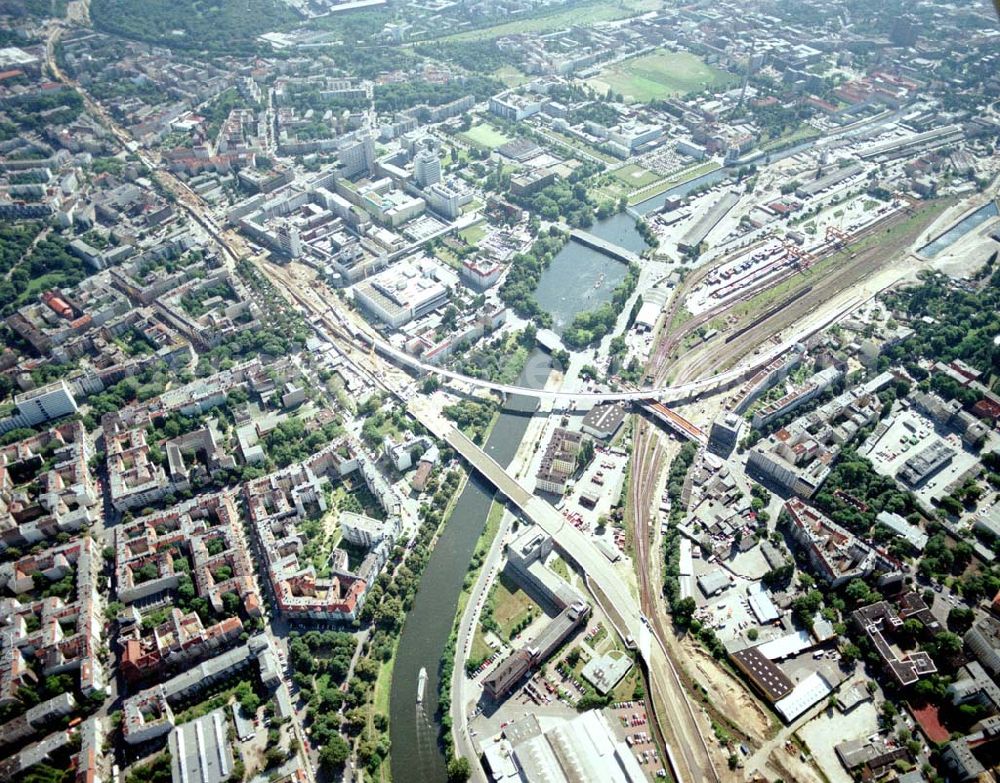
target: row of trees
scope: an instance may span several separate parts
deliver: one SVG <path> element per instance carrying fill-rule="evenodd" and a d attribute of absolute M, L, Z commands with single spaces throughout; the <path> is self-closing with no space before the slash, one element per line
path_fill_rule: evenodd
<path fill-rule="evenodd" d="M 421 81 L 410 81 L 377 85 L 374 90 L 374 101 L 375 109 L 380 112 L 395 112 L 422 104 L 433 106 L 446 104 L 470 94 L 475 96 L 479 102 L 503 90 L 503 84 L 497 80 L 490 77 L 471 75 L 459 80 L 454 80 L 444 83 Z"/>
<path fill-rule="evenodd" d="M 555 256 L 563 247 L 569 238 L 554 225 L 546 235 L 538 237 L 528 252 L 516 254 L 513 259 L 507 276 L 500 290 L 501 299 L 520 316 L 535 321 L 539 326 L 548 327 L 552 324 L 551 315 L 542 309 L 535 298 L 534 293 L 542 274 Z"/>
<path fill-rule="evenodd" d="M 695 444 L 691 442 L 686 442 L 671 463 L 668 473 L 666 489 L 670 505 L 669 527 L 664 535 L 665 564 L 664 575 L 664 595 L 674 614 L 675 622 L 684 627 L 694 611 L 694 607 L 680 601 L 679 576 L 680 535 L 677 528 L 686 511 L 683 501 L 684 484 L 697 451 Z"/>

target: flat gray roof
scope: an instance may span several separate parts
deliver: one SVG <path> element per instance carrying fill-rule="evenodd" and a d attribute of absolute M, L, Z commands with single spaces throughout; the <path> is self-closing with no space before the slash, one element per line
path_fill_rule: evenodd
<path fill-rule="evenodd" d="M 171 758 L 171 771 L 173 783 L 221 783 L 229 778 L 233 767 L 232 753 L 227 738 L 227 722 L 225 716 L 225 708 L 219 708 L 204 716 L 176 727 L 171 731 L 168 741 Z"/>

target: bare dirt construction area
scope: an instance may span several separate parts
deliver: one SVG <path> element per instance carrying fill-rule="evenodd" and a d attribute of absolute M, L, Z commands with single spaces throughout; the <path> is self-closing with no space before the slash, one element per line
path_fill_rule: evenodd
<path fill-rule="evenodd" d="M 716 662 L 702 645 L 687 636 L 678 642 L 678 650 L 681 654 L 686 674 L 706 690 L 713 709 L 726 719 L 734 728 L 756 744 L 762 743 L 769 738 L 777 727 L 775 720 L 759 704 L 747 688 Z"/>

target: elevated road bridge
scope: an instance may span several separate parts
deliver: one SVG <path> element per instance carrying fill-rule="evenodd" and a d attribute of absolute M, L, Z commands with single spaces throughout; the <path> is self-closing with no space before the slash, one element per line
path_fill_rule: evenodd
<path fill-rule="evenodd" d="M 649 401 L 666 402 L 687 399 L 701 393 L 722 390 L 741 381 L 820 328 L 816 326 L 802 331 L 776 346 L 753 356 L 745 363 L 724 372 L 685 383 L 640 389 L 631 388 L 614 391 L 577 392 L 555 389 L 539 389 L 511 384 L 505 384 L 473 377 L 425 362 L 358 328 L 352 326 L 349 339 L 363 350 L 372 349 L 398 366 L 407 367 L 421 374 L 429 374 L 476 388 L 507 394 L 522 395 L 545 400 L 594 404 L 607 401 L 621 401 L 642 402 Z M 330 307 L 324 318 L 327 327 L 332 326 L 331 320 L 338 322 L 343 328 L 343 317 Z M 297 300 L 305 302 L 304 297 L 293 295 Z"/>
<path fill-rule="evenodd" d="M 641 257 L 637 254 L 588 232 L 579 229 L 575 229 L 570 232 L 571 239 L 626 264 L 640 261 Z"/>
<path fill-rule="evenodd" d="M 504 468 L 454 426 L 411 402 L 408 407 L 411 414 L 436 436 L 446 442 L 530 520 L 551 537 L 562 554 L 574 562 L 585 576 L 588 588 L 620 636 L 636 650 L 649 675 L 655 709 L 662 712 L 664 722 L 671 727 L 675 744 L 667 747 L 669 759 L 676 779 L 689 783 L 716 783 L 719 779 L 688 698 L 659 638 L 651 630 L 637 600 L 616 568 L 587 535 L 567 522 L 553 506 L 530 492 L 506 472 Z"/>

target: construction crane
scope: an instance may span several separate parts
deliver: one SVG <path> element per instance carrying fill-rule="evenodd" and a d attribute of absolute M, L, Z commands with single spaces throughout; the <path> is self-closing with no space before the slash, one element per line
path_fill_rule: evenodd
<path fill-rule="evenodd" d="M 814 255 L 790 241 L 785 241 L 784 247 L 790 259 L 802 270 L 809 268 L 816 260 Z"/>
<path fill-rule="evenodd" d="M 835 225 L 826 225 L 825 240 L 827 244 L 834 244 L 839 248 L 843 247 L 847 242 L 849 235 Z"/>

